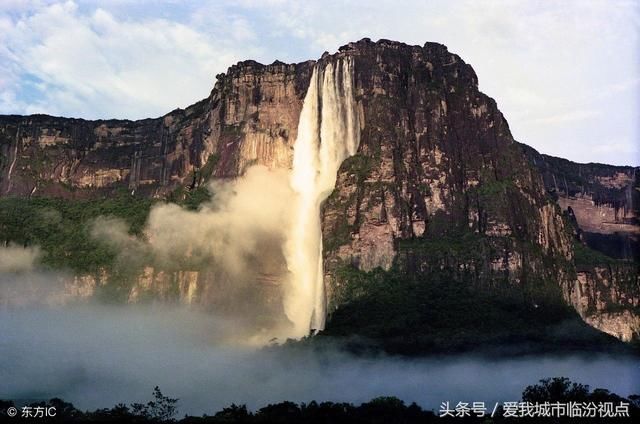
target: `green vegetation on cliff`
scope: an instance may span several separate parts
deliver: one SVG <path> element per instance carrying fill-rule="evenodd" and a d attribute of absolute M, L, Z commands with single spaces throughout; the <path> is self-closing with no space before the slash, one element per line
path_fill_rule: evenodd
<path fill-rule="evenodd" d="M 334 294 L 338 307 L 331 315 L 323 336 L 346 337 L 356 334 L 364 338 L 365 344 L 370 343 L 389 352 L 413 355 L 429 352 L 451 352 L 487 348 L 522 352 L 594 349 L 608 349 L 616 344 L 612 338 L 595 330 L 583 322 L 574 309 L 565 303 L 559 283 L 551 277 L 543 278 L 529 269 L 541 266 L 550 269 L 568 264 L 546 264 L 551 260 L 538 249 L 508 237 L 488 237 L 471 232 L 399 241 L 396 261 L 390 270 L 375 269 L 369 272 L 360 271 L 353 265 L 341 263 L 334 276 L 339 283 Z M 493 268 L 487 260 L 517 245 L 516 251 L 523 252 L 523 268 L 516 276 Z"/>
<path fill-rule="evenodd" d="M 610 257 L 579 242 L 574 242 L 574 259 L 577 267 L 591 267 L 599 265 L 605 265 L 617 263 L 623 263 L 624 261 L 615 259 Z"/>
<path fill-rule="evenodd" d="M 111 269 L 118 254 L 113 247 L 93 236 L 91 232 L 97 218 L 115 218 L 124 221 L 130 235 L 136 237 L 143 237 L 143 231 L 152 206 L 162 201 L 138 195 L 131 195 L 126 189 L 121 189 L 106 197 L 87 199 L 68 199 L 49 197 L 35 197 L 29 198 L 7 197 L 0 198 L 0 245 L 37 246 L 42 250 L 41 264 L 52 269 L 66 269 L 79 273 L 95 273 L 103 269 Z M 209 201 L 212 197 L 206 186 L 200 184 L 194 188 L 181 188 L 174 190 L 165 201 L 176 203 L 189 210 L 195 210 L 204 202 Z M 207 165 L 195 175 L 194 179 L 206 178 L 210 177 L 211 169 Z M 213 155 L 209 162 L 214 163 L 216 159 Z"/>
<path fill-rule="evenodd" d="M 128 225 L 129 233 L 134 236 L 140 236 L 154 201 L 145 197 L 132 196 L 122 190 L 112 197 L 87 200 L 71 200 L 55 198 L 0 198 L 0 242 L 6 245 L 11 243 L 23 246 L 39 246 L 42 251 L 42 265 L 58 269 L 68 269 L 80 273 L 92 273 L 112 266 L 117 254 L 113 248 L 92 236 L 91 231 L 95 219 L 101 216 L 121 219 Z"/>
<path fill-rule="evenodd" d="M 545 281 L 528 281 L 519 286 L 499 282 L 489 285 L 475 283 L 463 274 L 457 274 L 448 269 L 438 270 L 402 272 L 397 265 L 388 271 L 376 269 L 366 273 L 348 264 L 338 269 L 337 276 L 341 283 L 340 298 L 341 306 L 332 313 L 323 336 L 346 337 L 356 334 L 363 337 L 365 341 L 388 352 L 412 355 L 430 352 L 455 352 L 481 348 L 506 350 L 510 353 L 518 352 L 574 350 L 611 347 L 615 341 L 610 337 L 596 331 L 584 323 L 573 309 L 563 301 L 560 289 L 556 283 Z M 458 242 L 448 246 L 445 240 L 437 243 L 442 249 L 461 247 Z"/>

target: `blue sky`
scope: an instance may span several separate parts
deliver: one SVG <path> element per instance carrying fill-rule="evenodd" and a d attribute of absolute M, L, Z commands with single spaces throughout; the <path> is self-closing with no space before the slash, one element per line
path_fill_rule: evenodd
<path fill-rule="evenodd" d="M 640 2 L 633 0 L 607 1 L 526 1 L 406 1 L 402 0 L 360 1 L 229 0 L 196 2 L 139 0 L 88 1 L 0 0 L 0 113 L 41 113 L 88 118 L 139 118 L 159 116 L 177 107 L 184 107 L 208 95 L 218 74 L 239 60 L 254 59 L 268 64 L 276 59 L 291 62 L 317 58 L 325 51 L 335 52 L 339 46 L 364 37 L 393 39 L 421 45 L 426 41 L 442 42 L 475 68 L 482 91 L 495 98 L 517 140 L 534 146 L 542 152 L 582 162 L 640 165 Z"/>

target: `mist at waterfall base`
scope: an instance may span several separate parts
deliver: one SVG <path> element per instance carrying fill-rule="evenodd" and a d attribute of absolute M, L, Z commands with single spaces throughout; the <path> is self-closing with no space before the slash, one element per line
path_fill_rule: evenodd
<path fill-rule="evenodd" d="M 490 360 L 484 357 L 470 355 L 441 358 L 410 359 L 394 357 L 356 357 L 338 349 L 258 349 L 218 343 L 219 334 L 232 330 L 233 324 L 213 316 L 182 307 L 152 306 L 84 306 L 54 309 L 49 308 L 33 309 L 23 308 L 5 309 L 0 312 L 0 327 L 3 336 L 0 340 L 0 398 L 25 399 L 60 397 L 83 409 L 110 407 L 120 402 L 129 403 L 149 400 L 154 386 L 158 385 L 165 395 L 180 398 L 178 406 L 181 414 L 210 414 L 232 403 L 245 404 L 252 410 L 283 399 L 297 402 L 332 401 L 360 403 L 378 396 L 396 396 L 407 402 L 416 402 L 423 407 L 437 409 L 441 401 L 518 401 L 524 387 L 546 377 L 561 376 L 596 387 L 604 387 L 624 396 L 639 392 L 640 364 L 637 359 L 603 355 L 575 356 L 540 356 Z"/>

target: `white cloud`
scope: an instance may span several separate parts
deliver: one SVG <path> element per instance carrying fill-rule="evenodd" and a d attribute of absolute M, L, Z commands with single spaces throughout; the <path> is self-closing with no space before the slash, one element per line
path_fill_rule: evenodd
<path fill-rule="evenodd" d="M 481 90 L 496 99 L 516 138 L 550 154 L 564 154 L 575 160 L 597 160 L 615 163 L 640 163 L 633 155 L 596 155 L 584 146 L 608 144 L 610 138 L 628 139 L 627 151 L 638 151 L 639 127 L 632 124 L 640 113 L 636 84 L 640 76 L 638 35 L 640 27 L 640 3 L 627 1 L 572 1 L 558 2 L 518 1 L 500 1 L 414 2 L 397 0 L 371 2 L 366 9 L 350 2 L 347 6 L 334 2 L 316 4 L 300 9 L 294 8 L 276 15 L 278 24 L 287 27 L 291 34 L 308 42 L 318 52 L 326 49 L 333 50 L 339 45 L 361 37 L 398 39 L 410 43 L 422 44 L 426 40 L 442 42 L 474 67 L 479 77 Z"/>
<path fill-rule="evenodd" d="M 607 144 L 609 139 L 628 140 L 628 150 L 638 151 L 640 107 L 637 91 L 640 78 L 640 3 L 633 1 L 482 1 L 430 1 L 386 0 L 367 2 L 329 0 L 302 2 L 292 0 L 177 2 L 119 0 L 115 2 L 66 3 L 28 2 L 0 9 L 0 113 L 27 113 L 35 111 L 86 117 L 122 117 L 135 118 L 157 115 L 207 96 L 216 74 L 241 59 L 299 61 L 319 57 L 324 50 L 334 51 L 341 45 L 364 37 L 394 39 L 413 44 L 435 41 L 443 43 L 475 68 L 482 90 L 496 99 L 516 138 L 546 153 L 618 163 L 630 163 L 634 155 L 598 154 L 584 151 L 584 146 Z"/>
<path fill-rule="evenodd" d="M 537 124 L 564 124 L 568 122 L 583 121 L 594 117 L 598 115 L 597 111 L 589 110 L 571 110 L 563 113 L 559 113 L 551 115 L 544 117 L 539 117 L 528 121 Z"/>
<path fill-rule="evenodd" d="M 184 24 L 156 18 L 139 21 L 117 18 L 107 11 L 99 8 L 89 14 L 81 13 L 76 3 L 67 2 L 43 7 L 8 24 L 6 18 L 0 22 L 5 29 L 0 56 L 10 70 L 2 81 L 2 99 L 18 98 L 26 90 L 31 90 L 35 100 L 11 105 L 7 99 L 0 103 L 3 112 L 34 113 L 38 112 L 91 118 L 100 117 L 139 118 L 163 114 L 178 106 L 186 106 L 207 95 L 215 75 L 239 57 L 229 47 L 219 47 L 204 35 Z M 230 28 L 246 40 L 250 33 L 236 22 Z M 25 83 L 25 76 L 41 81 L 41 85 L 28 87 Z"/>
<path fill-rule="evenodd" d="M 40 251 L 38 247 L 32 248 L 27 248 L 19 246 L 10 245 L 5 247 L 0 247 L 0 273 L 11 273 L 28 271 L 32 270 L 40 255 Z"/>

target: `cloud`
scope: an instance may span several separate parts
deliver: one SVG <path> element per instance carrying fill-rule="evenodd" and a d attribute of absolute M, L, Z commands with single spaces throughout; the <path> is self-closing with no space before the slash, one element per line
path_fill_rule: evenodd
<path fill-rule="evenodd" d="M 291 332 L 290 324 L 285 315 L 282 304 L 283 290 L 287 290 L 286 282 L 287 266 L 284 251 L 294 194 L 289 185 L 289 173 L 285 170 L 270 170 L 263 166 L 253 166 L 240 178 L 230 181 L 214 181 L 209 186 L 214 199 L 201 205 L 197 211 L 187 210 L 175 204 L 163 203 L 152 208 L 144 231 L 146 242 L 128 234 L 128 227 L 122 220 L 99 218 L 93 224 L 92 235 L 113 245 L 119 253 L 118 266 L 138 268 L 152 265 L 157 272 L 196 271 L 200 273 L 198 300 L 222 314 L 246 325 L 246 333 L 238 331 L 237 339 L 244 337 L 250 343 L 264 343 L 276 336 L 286 338 Z"/>
<path fill-rule="evenodd" d="M 175 261 L 187 255 L 207 261 L 215 261 L 219 266 L 225 268 L 232 276 L 245 275 L 256 255 L 267 255 L 265 249 L 281 249 L 290 213 L 290 205 L 293 194 L 288 184 L 288 173 L 283 170 L 271 171 L 262 166 L 255 166 L 248 169 L 243 178 L 230 182 L 213 182 L 210 187 L 214 197 L 212 202 L 202 206 L 199 211 L 188 211 L 174 204 L 166 204 L 152 209 L 146 230 L 153 252 L 160 257 L 162 261 Z"/>
<path fill-rule="evenodd" d="M 564 155 L 575 160 L 598 160 L 613 163 L 640 163 L 637 157 L 615 153 L 597 155 L 583 146 L 609 143 L 609 139 L 628 140 L 628 149 L 638 151 L 640 128 L 636 123 L 640 110 L 637 82 L 640 77 L 640 3 L 634 1 L 572 0 L 562 2 L 461 0 L 455 2 L 392 0 L 369 2 L 365 8 L 361 2 L 328 0 L 302 3 L 290 0 L 257 1 L 213 1 L 177 4 L 172 2 L 119 0 L 115 2 L 66 3 L 33 1 L 0 9 L 0 113 L 28 113 L 37 112 L 94 118 L 155 116 L 205 97 L 214 83 L 214 75 L 240 59 L 300 61 L 319 57 L 323 51 L 335 51 L 340 45 L 365 37 L 394 39 L 421 46 L 425 41 L 442 42 L 475 68 L 482 90 L 496 99 L 516 138 L 549 154 Z M 590 119 L 574 119 L 580 111 L 594 111 Z"/>
<path fill-rule="evenodd" d="M 24 247 L 11 245 L 0 248 L 0 311 L 18 307 L 33 307 L 33 305 L 58 305 L 79 299 L 70 295 L 66 282 L 71 281 L 69 276 L 60 271 L 54 272 L 46 270 L 39 266 L 41 252 L 39 247 Z"/>
<path fill-rule="evenodd" d="M 199 210 L 189 210 L 172 203 L 159 203 L 151 209 L 142 238 L 129 234 L 129 225 L 120 218 L 98 216 L 89 227 L 93 237 L 110 245 L 117 254 L 115 264 L 108 272 L 109 283 L 113 288 L 123 284 L 129 294 L 154 289 L 162 292 L 178 273 L 188 273 L 197 279 L 197 293 L 194 306 L 213 310 L 237 323 L 234 339 L 251 344 L 264 344 L 275 336 L 284 339 L 292 335 L 292 325 L 284 311 L 283 296 L 290 289 L 285 248 L 295 195 L 289 184 L 289 171 L 283 169 L 269 170 L 266 166 L 251 166 L 239 179 L 222 181 L 217 180 L 210 183 L 211 200 L 200 205 Z M 0 249 L 0 305 L 58 304 L 87 301 L 102 282 L 102 275 L 68 275 L 37 266 L 41 249 L 9 245 Z M 150 274 L 158 278 L 151 289 L 145 285 Z M 50 212 L 46 218 L 50 221 L 61 218 Z"/>
<path fill-rule="evenodd" d="M 3 18 L 0 22 L 4 34 L 0 51 L 5 77 L 2 84 L 4 102 L 0 105 L 4 113 L 45 113 L 89 118 L 106 117 L 137 118 L 160 115 L 178 106 L 186 106 L 208 95 L 215 74 L 223 70 L 237 58 L 230 48 L 212 42 L 206 36 L 184 24 L 161 18 L 152 18 L 140 21 L 117 17 L 101 7 L 84 14 L 74 2 L 65 2 L 36 8 L 32 13 L 21 15 L 16 19 Z M 249 31 L 237 22 L 232 25 L 235 32 L 240 33 L 245 41 Z M 11 98 L 32 98 L 32 101 L 12 105 L 19 110 L 11 110 Z M 33 80 L 37 84 L 25 84 Z"/>
<path fill-rule="evenodd" d="M 361 357 L 330 348 L 265 349 L 256 350 L 220 343 L 220 336 L 230 329 L 224 321 L 209 314 L 186 309 L 154 306 L 104 307 L 86 305 L 61 309 L 25 309 L 0 311 L 3 333 L 0 343 L 0 367 L 3 371 L 2 397 L 6 398 L 61 397 L 82 409 L 110 407 L 119 402 L 139 402 L 148 400 L 153 387 L 158 385 L 165 395 L 178 398 L 180 413 L 198 414 L 215 412 L 233 403 L 246 404 L 251 410 L 285 400 L 297 402 L 324 401 L 360 403 L 379 396 L 396 396 L 408 402 L 416 402 L 426 408 L 438 408 L 441 402 L 494 402 L 519 401 L 523 387 L 550 376 L 564 376 L 593 387 L 604 387 L 624 396 L 637 392 L 640 374 L 637 358 L 610 355 L 536 356 L 513 358 L 489 358 L 455 354 L 440 358 Z"/>
<path fill-rule="evenodd" d="M 40 255 L 40 250 L 36 247 L 22 247 L 10 245 L 6 247 L 0 247 L 0 273 L 9 273 L 31 271 L 36 263 Z"/>
<path fill-rule="evenodd" d="M 563 124 L 569 122 L 579 121 L 583 121 L 594 117 L 598 115 L 598 112 L 591 110 L 571 110 L 573 111 L 568 111 L 554 115 L 544 117 L 534 118 L 529 121 L 538 124 Z"/>
<path fill-rule="evenodd" d="M 442 42 L 474 67 L 479 77 L 481 90 L 496 99 L 516 138 L 547 153 L 561 154 L 577 160 L 596 159 L 616 163 L 627 163 L 633 158 L 613 154 L 595 157 L 594 152 L 584 150 L 585 138 L 591 145 L 609 142 L 608 138 L 626 138 L 632 143 L 629 148 L 638 151 L 639 127 L 630 125 L 640 113 L 640 104 L 634 82 L 640 77 L 638 38 L 640 18 L 640 7 L 637 2 L 571 1 L 556 3 L 547 2 L 469 1 L 450 2 L 447 6 L 437 2 L 382 1 L 360 10 L 352 4 L 342 7 L 341 13 L 335 13 L 336 3 L 304 9 L 292 17 L 282 13 L 280 23 L 289 26 L 291 33 L 323 49 L 336 49 L 330 45 L 362 37 L 399 39 L 411 43 L 421 44 L 426 40 Z M 603 87 L 617 90 L 615 96 L 602 97 Z M 565 151 L 559 146 L 570 146 Z M 617 122 L 611 115 L 618 115 Z"/>
<path fill-rule="evenodd" d="M 629 140 L 617 140 L 613 139 L 605 143 L 593 146 L 593 153 L 604 154 L 616 153 L 622 155 L 631 155 L 639 152 L 633 148 L 634 143 Z"/>

